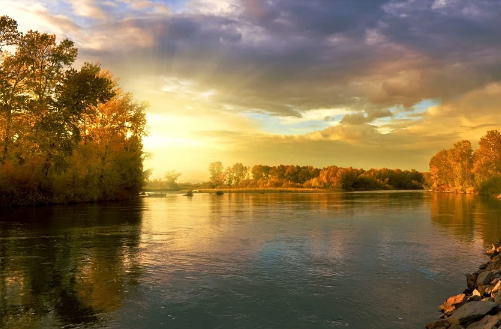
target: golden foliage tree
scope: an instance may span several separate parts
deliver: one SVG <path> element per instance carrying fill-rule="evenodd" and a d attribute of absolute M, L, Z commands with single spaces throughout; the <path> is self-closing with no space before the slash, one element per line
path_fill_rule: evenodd
<path fill-rule="evenodd" d="M 0 204 L 15 204 L 104 200 L 130 197 L 138 193 L 143 180 L 142 163 L 142 138 L 145 133 L 145 105 L 133 102 L 131 95 L 123 92 L 109 72 L 102 71 L 99 65 L 85 63 L 79 71 L 71 67 L 76 58 L 78 51 L 73 42 L 67 39 L 57 42 L 55 35 L 31 31 L 23 34 L 17 30 L 17 22 L 3 15 L 0 19 L 0 48 L 8 45 L 12 51 L 3 51 L 0 60 Z"/>

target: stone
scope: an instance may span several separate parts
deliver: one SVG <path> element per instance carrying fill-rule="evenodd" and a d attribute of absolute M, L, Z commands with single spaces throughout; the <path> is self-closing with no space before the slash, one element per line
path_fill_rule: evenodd
<path fill-rule="evenodd" d="M 468 302 L 475 301 L 479 301 L 483 298 L 479 295 L 472 295 L 474 296 L 470 296 L 468 299 Z"/>
<path fill-rule="evenodd" d="M 464 294 L 458 294 L 460 295 L 453 296 L 448 298 L 444 304 L 439 306 L 439 310 L 444 312 L 443 313 L 446 315 L 450 315 L 461 305 L 466 301 L 466 295 Z"/>
<path fill-rule="evenodd" d="M 501 321 L 501 314 L 497 314 L 497 315 L 490 316 L 492 315 L 487 315 L 480 320 L 471 324 L 466 328 L 468 329 L 492 329 L 497 327 L 497 326 Z"/>
<path fill-rule="evenodd" d="M 494 298 L 494 300 L 497 304 L 501 304 L 501 293 L 497 293 Z"/>
<path fill-rule="evenodd" d="M 484 289 L 483 294 L 486 295 L 490 295 L 492 293 L 494 286 L 490 285 L 485 285 L 483 291 Z"/>
<path fill-rule="evenodd" d="M 456 306 L 452 305 L 446 305 L 443 310 L 443 312 L 445 316 L 449 316 L 453 314 L 452 313 L 456 310 Z"/>
<path fill-rule="evenodd" d="M 426 324 L 425 327 L 427 329 L 438 329 L 447 328 L 445 327 L 449 324 L 447 320 L 439 320 Z"/>
<path fill-rule="evenodd" d="M 467 303 L 462 306 L 455 311 L 447 320 L 452 324 L 463 324 L 481 317 L 485 315 L 495 307 L 498 305 L 494 302 L 486 301 L 473 301 L 468 303 Z"/>
<path fill-rule="evenodd" d="M 495 257 L 499 254 L 499 252 L 498 248 L 497 248 L 493 246 L 490 250 L 487 250 L 484 254 L 489 256 L 491 259 Z"/>
<path fill-rule="evenodd" d="M 466 274 L 467 283 L 467 287 L 470 289 L 476 289 L 477 275 L 473 273 L 470 274 Z"/>
<path fill-rule="evenodd" d="M 487 270 L 492 271 L 499 271 L 497 270 L 501 269 L 501 259 L 494 261 L 491 262 L 487 268 Z"/>
<path fill-rule="evenodd" d="M 494 293 L 500 290 L 501 288 L 501 282 L 498 278 L 497 280 L 499 281 L 495 282 L 494 281 L 490 283 L 495 283 L 495 284 L 491 292 L 492 293 Z"/>
<path fill-rule="evenodd" d="M 462 303 L 465 301 L 466 295 L 464 294 L 458 294 L 460 295 L 453 296 L 448 298 L 444 304 L 455 305 Z"/>
<path fill-rule="evenodd" d="M 494 275 L 494 273 L 490 271 L 485 271 L 481 273 L 480 274 L 477 279 L 477 286 L 482 285 L 488 285 L 493 277 Z"/>

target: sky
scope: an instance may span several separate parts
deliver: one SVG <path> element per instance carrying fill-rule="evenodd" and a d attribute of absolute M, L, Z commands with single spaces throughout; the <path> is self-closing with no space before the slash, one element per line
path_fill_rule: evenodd
<path fill-rule="evenodd" d="M 144 167 L 153 169 L 153 178 L 160 178 L 168 169 L 182 172 L 181 181 L 197 182 L 208 180 L 208 163 L 221 160 L 226 167 L 240 161 L 243 165 L 268 164 L 295 164 L 321 167 L 331 165 L 361 168 L 393 168 L 427 170 L 430 157 L 440 149 L 451 147 L 454 142 L 468 138 L 474 145 L 489 129 L 501 129 L 501 26 L 501 0 L 201 0 L 66 0 L 60 1 L 0 0 L 1 13 L 17 20 L 20 31 L 37 30 L 73 40 L 79 49 L 76 68 L 85 62 L 97 62 L 120 78 L 120 85 L 138 101 L 147 101 L 150 105 L 147 111 L 149 134 L 144 141 L 145 151 L 151 154 Z"/>

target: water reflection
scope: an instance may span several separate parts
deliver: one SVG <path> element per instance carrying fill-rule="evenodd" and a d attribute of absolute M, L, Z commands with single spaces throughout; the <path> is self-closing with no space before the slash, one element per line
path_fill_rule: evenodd
<path fill-rule="evenodd" d="M 462 241 L 467 241 L 480 243 L 486 248 L 492 243 L 499 241 L 501 238 L 501 201 L 490 197 L 470 195 L 459 195 L 447 193 L 435 193 L 431 195 L 431 220 L 440 227 L 446 230 L 451 234 Z"/>
<path fill-rule="evenodd" d="M 372 328 L 421 328 L 424 322 L 437 318 L 436 305 L 464 287 L 464 272 L 477 266 L 485 245 L 500 238 L 501 201 L 471 196 L 417 192 L 371 192 L 365 193 L 302 194 L 279 193 L 257 194 L 197 194 L 191 199 L 173 193 L 163 198 L 147 198 L 134 203 L 117 203 L 63 207 L 3 209 L 0 215 L 0 327 L 11 328 L 146 328 L 167 327 L 176 328 L 227 327 L 252 328 L 287 327 L 301 328 L 362 327 L 369 323 Z"/>
<path fill-rule="evenodd" d="M 95 324 L 100 320 L 99 314 L 113 311 L 121 307 L 124 297 L 126 287 L 135 285 L 140 274 L 137 247 L 139 243 L 142 214 L 129 206 L 125 209 L 118 203 L 106 205 L 91 205 L 67 207 L 47 207 L 8 209 L 2 209 L 0 227 L 0 303 L 1 323 L 4 328 L 55 327 Z"/>

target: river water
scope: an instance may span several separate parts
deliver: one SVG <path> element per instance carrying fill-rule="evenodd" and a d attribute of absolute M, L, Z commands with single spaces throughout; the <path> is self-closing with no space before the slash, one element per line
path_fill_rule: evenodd
<path fill-rule="evenodd" d="M 501 200 L 467 195 L 437 194 L 420 192 L 379 192 L 323 194 L 283 193 L 251 194 L 197 194 L 191 198 L 172 193 L 163 198 L 146 198 L 132 202 L 0 209 L 0 327 L 7 328 L 394 328 L 424 328 L 424 323 L 438 318 L 437 306 L 449 296 L 461 292 L 465 287 L 464 273 L 475 270 L 487 258 L 481 253 L 493 242 L 501 239 Z"/>

